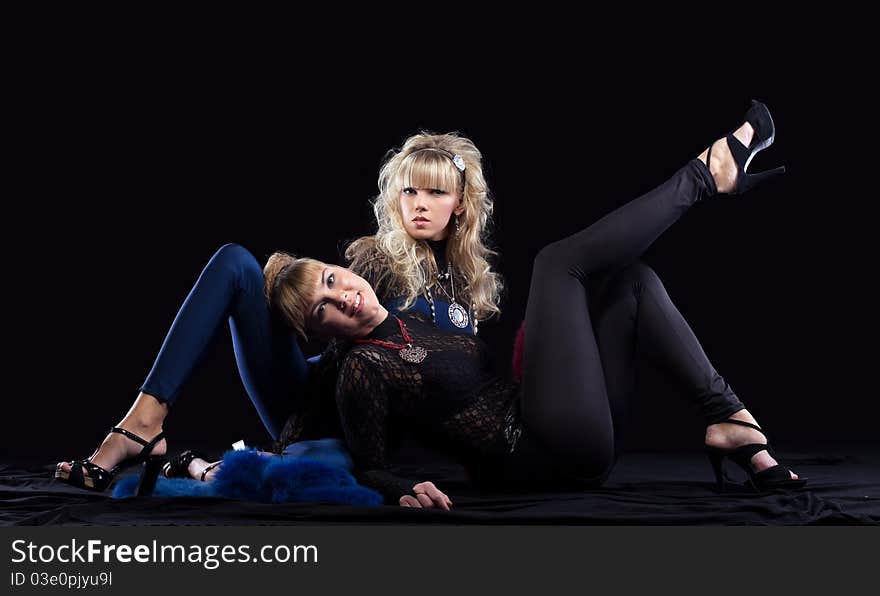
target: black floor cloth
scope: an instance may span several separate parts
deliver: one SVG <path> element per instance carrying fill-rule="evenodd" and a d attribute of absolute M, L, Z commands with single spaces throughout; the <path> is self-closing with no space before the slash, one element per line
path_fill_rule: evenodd
<path fill-rule="evenodd" d="M 446 463 L 397 466 L 397 472 L 407 477 L 433 481 L 455 502 L 452 511 L 424 510 L 387 506 L 371 507 L 301 504 L 266 504 L 219 499 L 153 498 L 111 499 L 112 488 L 100 495 L 71 487 L 51 479 L 54 463 L 28 463 L 0 457 L 0 525 L 240 525 L 333 524 L 471 524 L 706 525 L 880 525 L 880 447 L 841 446 L 830 449 L 780 452 L 780 457 L 799 474 L 810 479 L 806 490 L 757 494 L 737 485 L 733 494 L 717 494 L 707 458 L 699 453 L 623 454 L 605 485 L 601 489 L 569 493 L 489 494 L 470 487 L 460 467 Z"/>

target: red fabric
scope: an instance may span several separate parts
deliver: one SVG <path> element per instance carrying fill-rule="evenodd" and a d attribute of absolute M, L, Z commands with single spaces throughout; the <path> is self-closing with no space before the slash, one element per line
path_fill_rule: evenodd
<path fill-rule="evenodd" d="M 524 321 L 522 321 L 519 327 L 516 335 L 512 361 L 512 366 L 514 379 L 518 382 L 521 382 L 522 372 L 522 355 L 524 343 Z"/>

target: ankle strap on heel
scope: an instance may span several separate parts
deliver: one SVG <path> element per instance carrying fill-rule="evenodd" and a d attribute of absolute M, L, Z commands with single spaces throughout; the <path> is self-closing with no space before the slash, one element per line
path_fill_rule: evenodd
<path fill-rule="evenodd" d="M 222 464 L 222 460 L 212 463 L 205 467 L 205 468 L 201 474 L 201 481 L 205 483 L 207 474 L 217 467 Z"/>
<path fill-rule="evenodd" d="M 769 447 L 770 439 L 766 432 L 760 427 L 754 424 L 745 421 L 734 419 L 729 418 L 724 420 L 720 421 L 720 423 L 726 423 L 735 424 L 751 428 L 758 431 L 762 433 L 767 441 L 767 444 Z"/>
<path fill-rule="evenodd" d="M 736 424 L 752 428 L 761 432 L 766 435 L 765 431 L 760 427 L 754 424 L 744 421 L 736 419 L 729 418 L 724 420 L 720 421 L 720 423 L 727 423 Z"/>
<path fill-rule="evenodd" d="M 121 434 L 143 446 L 141 453 L 151 453 L 153 448 L 164 436 L 164 431 L 162 431 L 151 440 L 147 441 L 141 437 L 127 430 L 120 427 L 112 427 L 109 433 L 116 433 Z"/>

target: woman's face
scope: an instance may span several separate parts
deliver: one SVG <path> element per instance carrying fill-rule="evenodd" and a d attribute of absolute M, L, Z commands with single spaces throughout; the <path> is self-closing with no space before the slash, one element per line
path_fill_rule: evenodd
<path fill-rule="evenodd" d="M 453 213 L 459 215 L 463 210 L 459 193 L 433 188 L 426 188 L 404 187 L 400 193 L 400 205 L 404 227 L 410 236 L 418 240 L 442 240 L 447 237 L 449 221 Z"/>
<path fill-rule="evenodd" d="M 364 279 L 346 268 L 327 264 L 315 278 L 313 299 L 306 317 L 306 327 L 324 338 L 353 338 L 364 337 L 381 321 L 380 317 L 384 309 L 380 304 L 371 285 Z"/>

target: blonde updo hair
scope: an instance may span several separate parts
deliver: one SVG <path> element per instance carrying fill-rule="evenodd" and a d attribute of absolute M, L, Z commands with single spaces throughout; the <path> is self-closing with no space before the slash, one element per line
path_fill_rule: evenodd
<path fill-rule="evenodd" d="M 390 150 L 378 176 L 379 193 L 372 202 L 378 228 L 376 235 L 357 239 L 347 249 L 345 255 L 350 262 L 351 269 L 360 274 L 370 269 L 378 254 L 385 260 L 386 269 L 374 283 L 387 288 L 393 295 L 405 297 L 402 309 L 408 308 L 423 291 L 425 279 L 434 280 L 439 272 L 428 244 L 414 239 L 406 232 L 400 205 L 400 192 L 405 187 L 436 188 L 460 194 L 464 210 L 458 218 L 459 228 L 457 233 L 451 217 L 449 227 L 447 255 L 455 270 L 456 293 L 461 292 L 460 301 L 473 309 L 473 317 L 482 320 L 500 312 L 499 303 L 503 284 L 501 276 L 492 270 L 488 260 L 498 254 L 485 245 L 493 204 L 482 169 L 482 155 L 471 140 L 456 133 L 438 134 L 423 131 L 408 138 L 399 151 Z M 453 156 L 460 156 L 466 168 L 462 172 L 453 161 Z"/>
<path fill-rule="evenodd" d="M 316 278 L 326 266 L 323 262 L 308 258 L 299 258 L 284 252 L 274 252 L 269 258 L 264 268 L 264 292 L 271 309 L 281 316 L 283 321 L 297 332 L 302 338 L 307 340 L 306 318 L 309 307 L 314 300 L 314 282 Z"/>

